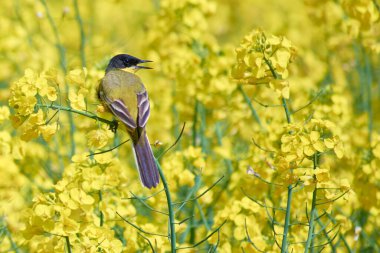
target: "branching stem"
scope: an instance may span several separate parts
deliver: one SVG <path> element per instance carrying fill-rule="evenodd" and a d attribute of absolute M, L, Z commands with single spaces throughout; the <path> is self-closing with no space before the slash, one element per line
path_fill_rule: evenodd
<path fill-rule="evenodd" d="M 115 129 L 117 126 L 117 121 L 111 121 L 100 117 L 92 113 L 84 111 L 77 110 L 70 107 L 60 106 L 62 105 L 50 104 L 49 105 L 43 104 L 38 104 L 35 106 L 40 107 L 47 108 L 55 110 L 60 110 L 74 113 L 93 119 L 107 124 L 112 128 L 110 129 Z"/>

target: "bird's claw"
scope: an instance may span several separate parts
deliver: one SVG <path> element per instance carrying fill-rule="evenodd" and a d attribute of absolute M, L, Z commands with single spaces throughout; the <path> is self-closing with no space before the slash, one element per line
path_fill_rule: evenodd
<path fill-rule="evenodd" d="M 116 133 L 118 127 L 118 123 L 119 124 L 117 120 L 113 120 L 111 124 L 109 125 L 110 129 L 113 133 Z"/>

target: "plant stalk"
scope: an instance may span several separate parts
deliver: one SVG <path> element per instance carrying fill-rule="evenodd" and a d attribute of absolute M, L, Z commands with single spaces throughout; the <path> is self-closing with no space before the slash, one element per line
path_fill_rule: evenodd
<path fill-rule="evenodd" d="M 158 161 L 156 160 L 157 167 L 164 187 L 165 193 L 167 200 L 168 210 L 169 218 L 170 234 L 169 234 L 171 246 L 171 252 L 174 253 L 176 252 L 176 242 L 175 223 L 174 214 L 173 205 L 170 193 L 169 187 L 161 167 Z"/>
<path fill-rule="evenodd" d="M 283 236 L 282 244 L 281 249 L 281 253 L 287 253 L 288 251 L 287 235 L 288 235 L 290 220 L 290 214 L 292 194 L 293 190 L 293 186 L 289 184 L 288 189 L 288 195 L 286 211 L 285 222 Z"/>

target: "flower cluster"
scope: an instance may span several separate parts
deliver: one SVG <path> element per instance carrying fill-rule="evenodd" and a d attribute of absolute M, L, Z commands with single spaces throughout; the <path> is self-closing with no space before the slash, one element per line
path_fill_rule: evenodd
<path fill-rule="evenodd" d="M 45 140 L 49 140 L 59 127 L 56 121 L 50 124 L 46 118 L 48 116 L 40 109 L 36 109 L 37 102 L 46 100 L 50 102 L 53 102 L 57 100 L 57 83 L 55 78 L 48 71 L 40 74 L 35 73 L 32 69 L 27 69 L 24 76 L 13 84 L 11 88 L 11 96 L 8 104 L 15 109 L 16 113 L 13 117 L 13 123 L 15 127 L 20 127 L 22 134 L 21 138 L 24 140 L 30 140 L 39 136 L 42 135 Z"/>
<path fill-rule="evenodd" d="M 232 71 L 232 76 L 235 80 L 237 82 L 244 84 L 251 84 L 255 85 L 262 84 L 269 84 L 269 86 L 277 92 L 279 97 L 289 98 L 289 85 L 287 80 L 285 80 L 289 74 L 289 64 L 293 59 L 295 55 L 295 49 L 287 38 L 271 35 L 267 37 L 263 31 L 258 30 L 254 30 L 244 38 L 240 45 L 236 50 L 236 64 Z"/>
<path fill-rule="evenodd" d="M 122 242 L 115 238 L 115 232 L 111 229 L 115 224 L 114 220 L 116 217 L 116 210 L 122 215 L 134 216 L 136 212 L 135 208 L 121 199 L 123 195 L 123 191 L 118 191 L 127 181 L 124 174 L 120 169 L 120 165 L 117 161 L 107 154 L 96 158 L 96 162 L 92 162 L 84 155 L 78 155 L 73 158 L 74 163 L 70 166 L 66 168 L 62 179 L 55 184 L 53 193 L 48 193 L 40 194 L 33 199 L 33 206 L 25 212 L 24 216 L 25 228 L 22 233 L 28 239 L 31 249 L 45 248 L 46 250 L 50 249 L 56 251 L 64 251 L 65 244 L 65 238 L 70 241 L 71 248 L 75 251 L 82 252 L 84 251 L 93 252 L 97 251 L 120 252 L 122 247 Z"/>
<path fill-rule="evenodd" d="M 378 20 L 379 16 L 379 11 L 378 7 L 374 1 L 368 0 L 343 0 L 342 5 L 347 14 L 355 20 L 360 23 L 360 27 L 358 27 L 358 31 L 361 29 L 366 30 L 370 29 L 377 20 Z"/>

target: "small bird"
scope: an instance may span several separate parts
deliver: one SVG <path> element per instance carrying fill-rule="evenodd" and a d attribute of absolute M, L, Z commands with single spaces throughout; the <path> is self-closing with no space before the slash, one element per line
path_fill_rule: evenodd
<path fill-rule="evenodd" d="M 147 92 L 140 78 L 134 73 L 122 70 L 132 69 L 136 71 L 140 69 L 152 69 L 149 67 L 138 65 L 142 63 L 152 62 L 148 60 L 142 60 L 127 54 L 120 54 L 113 57 L 110 61 L 106 69 L 104 78 L 101 81 L 97 91 L 98 98 L 113 115 L 126 126 L 126 129 L 132 141 L 133 151 L 141 182 L 144 186 L 150 189 L 159 185 L 159 175 L 158 170 L 146 132 L 145 128 L 150 114 L 150 105 Z"/>

